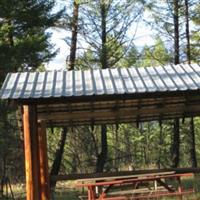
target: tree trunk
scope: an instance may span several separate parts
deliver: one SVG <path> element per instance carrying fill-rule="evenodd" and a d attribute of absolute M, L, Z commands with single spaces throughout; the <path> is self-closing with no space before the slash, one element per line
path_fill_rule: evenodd
<path fill-rule="evenodd" d="M 174 120 L 174 124 L 173 137 L 172 154 L 172 166 L 173 168 L 177 168 L 179 165 L 180 158 L 179 153 L 180 155 L 179 151 L 180 147 L 180 125 L 179 120 L 178 118 Z"/>
<path fill-rule="evenodd" d="M 113 143 L 115 145 L 114 150 L 115 148 L 115 154 L 114 152 L 115 160 L 114 165 L 115 171 L 119 171 L 120 156 L 122 156 L 118 154 L 121 154 L 118 152 L 120 152 L 119 148 L 120 150 L 119 141 L 119 136 L 118 129 L 118 125 L 114 128 L 113 129 L 113 134 L 115 135 L 113 139 L 116 141 Z M 125 162 L 126 164 L 126 161 Z"/>
<path fill-rule="evenodd" d="M 102 44 L 101 55 L 101 62 L 100 60 L 102 67 L 102 69 L 104 69 L 108 68 L 107 57 L 108 59 L 107 54 L 107 45 L 106 47 L 107 37 L 106 22 L 107 11 L 106 10 L 106 5 L 104 1 L 102 1 L 101 8 L 101 40 Z"/>
<path fill-rule="evenodd" d="M 96 172 L 99 173 L 103 172 L 105 164 L 107 157 L 107 153 L 108 149 L 107 144 L 107 129 L 106 125 L 102 125 L 101 128 L 101 152 L 102 153 L 98 154 L 97 159 L 96 168 Z"/>
<path fill-rule="evenodd" d="M 179 0 L 173 0 L 173 7 L 174 13 L 173 17 L 174 23 L 174 64 L 176 65 L 180 63 L 180 53 L 179 36 Z M 175 119 L 174 122 L 173 140 L 172 149 L 172 165 L 173 167 L 177 167 L 179 165 L 180 143 L 180 133 L 179 126 L 180 128 L 179 119 Z"/>
<path fill-rule="evenodd" d="M 179 37 L 179 0 L 175 0 L 173 1 L 174 7 L 174 13 L 173 17 L 174 25 L 174 63 L 175 65 L 180 63 L 180 52 Z"/>
<path fill-rule="evenodd" d="M 197 167 L 196 151 L 195 144 L 195 136 L 194 125 L 194 121 L 192 117 L 190 120 L 190 130 L 189 134 L 190 140 L 190 154 L 192 167 Z"/>
<path fill-rule="evenodd" d="M 60 168 L 63 155 L 64 151 L 64 149 L 67 133 L 67 128 L 65 127 L 63 128 L 62 128 L 60 140 L 58 144 L 57 149 L 55 154 L 55 158 L 53 163 L 52 166 L 50 174 L 51 176 L 54 175 L 58 175 Z M 52 189 L 54 189 L 56 185 L 56 181 L 51 181 L 50 185 Z"/>
<path fill-rule="evenodd" d="M 190 155 L 191 163 L 192 167 L 197 167 L 196 152 L 195 139 L 194 122 L 193 116 L 190 120 L 189 136 L 190 140 Z M 185 25 L 186 39 L 187 43 L 186 46 L 186 50 L 187 60 L 188 64 L 191 64 L 191 55 L 190 38 L 189 15 L 189 9 L 188 0 L 185 0 Z"/>
<path fill-rule="evenodd" d="M 159 130 L 160 128 L 159 133 L 159 147 L 158 158 L 157 165 L 158 169 L 161 169 L 161 160 L 163 153 L 163 128 L 161 120 L 159 123 Z"/>
<path fill-rule="evenodd" d="M 107 50 L 106 43 L 107 39 L 106 22 L 106 18 L 107 14 L 106 9 L 106 5 L 104 1 L 105 0 L 102 0 L 101 7 L 101 39 L 102 45 L 101 56 L 101 60 L 100 60 L 102 67 L 102 69 L 104 69 L 108 68 L 107 59 Z M 97 173 L 103 172 L 107 157 L 107 151 L 108 147 L 107 140 L 107 130 L 106 125 L 102 125 L 101 128 L 101 153 L 97 155 L 96 172 L 99 172 Z"/>
<path fill-rule="evenodd" d="M 69 68 L 67 69 L 72 70 L 73 70 L 75 65 L 76 56 L 77 44 L 78 27 L 78 21 L 79 9 L 79 5 L 76 0 L 74 2 L 73 14 L 72 27 L 72 33 L 71 42 L 70 53 L 69 64 Z"/>
<path fill-rule="evenodd" d="M 73 18 L 72 25 L 72 35 L 71 42 L 70 55 L 69 66 L 69 70 L 74 70 L 74 66 L 76 58 L 77 41 L 78 25 L 78 17 L 79 5 L 76 0 L 74 0 Z M 65 127 L 63 128 L 62 128 L 60 140 L 55 154 L 55 158 L 52 167 L 50 175 L 58 175 L 60 169 L 62 158 L 63 156 L 66 139 L 67 133 L 67 128 Z M 54 189 L 56 185 L 56 181 L 51 181 L 51 188 Z"/>
<path fill-rule="evenodd" d="M 189 13 L 188 0 L 185 0 L 185 21 L 186 19 L 185 24 L 186 39 L 187 41 L 186 47 L 187 61 L 189 65 L 191 62 L 191 55 L 190 40 L 190 36 L 189 21 Z"/>

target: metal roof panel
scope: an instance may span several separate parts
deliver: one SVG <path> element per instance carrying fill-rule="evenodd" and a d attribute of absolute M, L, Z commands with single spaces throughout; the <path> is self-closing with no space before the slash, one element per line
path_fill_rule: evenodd
<path fill-rule="evenodd" d="M 187 73 L 195 83 L 198 89 L 200 86 L 200 75 L 199 77 L 200 74 L 199 74 L 195 71 L 193 67 L 196 65 L 189 66 L 191 65 L 185 65 L 181 67 L 184 69 L 185 73 Z"/>
<path fill-rule="evenodd" d="M 36 83 L 35 83 L 36 85 L 33 91 L 32 90 L 32 94 L 31 97 L 34 98 L 39 98 L 43 97 L 43 91 L 46 83 L 45 79 L 46 81 L 46 78 L 47 72 L 40 72 L 39 74 L 38 72 Z"/>
<path fill-rule="evenodd" d="M 28 77 L 27 80 L 24 90 L 23 95 L 22 93 L 20 97 L 29 98 L 31 97 L 31 94 L 34 89 L 34 88 L 36 81 L 35 82 L 36 77 L 36 73 L 29 73 L 27 77 Z"/>
<path fill-rule="evenodd" d="M 105 85 L 105 94 L 113 94 L 115 93 L 114 84 L 112 79 L 110 75 L 109 69 L 103 69 L 105 70 L 101 70 L 102 76 L 103 81 Z"/>
<path fill-rule="evenodd" d="M 141 78 L 136 69 L 137 68 L 129 68 L 129 70 L 130 76 L 131 76 L 135 86 L 137 92 L 145 92 L 146 90 L 146 88 L 142 80 L 141 79 Z"/>
<path fill-rule="evenodd" d="M 52 72 L 46 72 L 45 75 L 45 82 L 44 84 L 42 97 L 45 98 L 52 97 L 54 96 L 53 91 L 53 87 L 55 83 L 54 82 L 55 71 L 50 71 Z"/>
<path fill-rule="evenodd" d="M 169 76 L 175 85 L 176 85 L 178 91 L 179 90 L 187 90 L 188 88 L 187 84 L 186 86 L 185 84 L 175 69 L 175 67 L 170 66 L 172 65 L 168 65 L 166 66 L 162 69 L 166 70 L 166 72 Z"/>
<path fill-rule="evenodd" d="M 134 87 L 131 79 L 126 68 L 119 68 L 119 72 L 121 77 L 121 79 L 124 89 L 125 93 L 131 93 L 136 91 L 132 89 L 134 88 Z"/>
<path fill-rule="evenodd" d="M 157 89 L 161 91 L 166 91 L 167 89 L 162 79 L 155 69 L 156 68 L 151 67 L 147 67 L 146 69 L 151 77 L 152 80 L 156 86 Z"/>
<path fill-rule="evenodd" d="M 148 91 L 155 92 L 157 89 L 156 85 L 154 84 L 151 77 L 147 72 L 145 69 L 147 68 L 138 68 L 138 73 L 139 71 L 140 76 L 143 80 L 145 86 Z"/>
<path fill-rule="evenodd" d="M 114 95 L 123 94 L 150 93 L 168 91 L 168 92 L 173 91 L 196 90 L 200 89 L 200 65 L 196 64 L 182 64 L 178 65 L 168 65 L 163 67 L 131 68 L 122 68 L 104 69 L 102 70 L 98 69 L 82 71 L 60 71 L 38 72 L 33 72 L 11 73 L 7 75 L 5 80 L 1 89 L 0 98 L 5 99 L 17 99 L 40 98 L 69 97 L 75 96 L 108 95 L 116 94 Z"/>
<path fill-rule="evenodd" d="M 167 73 L 164 69 L 164 68 L 157 67 L 157 68 L 155 67 L 154 69 L 157 73 L 160 79 L 161 81 L 162 79 L 163 85 L 164 83 L 166 89 L 168 90 L 166 91 L 173 91 L 177 90 L 176 84 L 175 86 L 173 79 L 172 81 L 171 79 Z"/>
<path fill-rule="evenodd" d="M 176 68 L 176 70 L 179 75 L 185 84 L 186 85 L 187 85 L 189 89 L 193 90 L 194 88 L 194 90 L 198 88 L 198 87 L 191 77 L 190 75 L 191 74 L 187 72 L 184 68 L 184 66 L 180 65 L 179 64 Z"/>
<path fill-rule="evenodd" d="M 69 96 L 73 96 L 74 94 L 74 75 L 73 71 L 69 71 L 65 72 L 62 73 L 64 73 L 63 80 L 63 93 L 62 95 L 66 97 Z"/>
<path fill-rule="evenodd" d="M 7 99 L 8 98 L 10 97 L 9 94 L 11 91 L 12 90 L 8 88 L 8 83 L 10 79 L 10 76 L 13 74 L 9 73 L 8 73 L 6 77 L 4 82 L 0 91 L 2 91 L 0 93 L 0 97 L 3 98 Z"/>
<path fill-rule="evenodd" d="M 5 98 L 10 98 L 14 99 L 13 97 L 16 89 L 17 87 L 18 81 L 20 74 L 18 73 L 13 73 L 15 74 L 11 74 L 6 85 L 6 86 L 5 90 L 4 88 Z"/>
<path fill-rule="evenodd" d="M 54 73 L 56 73 L 54 81 L 53 89 L 53 93 L 55 97 L 61 97 L 62 95 L 63 90 L 63 86 L 64 80 L 63 81 L 64 77 L 64 73 L 60 71 L 56 72 Z"/>
<path fill-rule="evenodd" d="M 78 71 L 74 72 L 74 74 L 75 78 L 74 76 L 75 79 L 73 80 L 75 81 L 74 88 L 75 89 L 74 92 L 74 96 L 80 96 L 85 95 L 83 91 L 83 78 L 82 71 Z"/>
<path fill-rule="evenodd" d="M 83 75 L 83 81 L 84 85 L 83 86 L 84 90 L 84 94 L 88 96 L 89 95 L 93 95 L 94 93 L 94 84 L 93 82 L 91 70 L 86 70 L 88 71 L 84 71 L 83 73 L 84 77 Z"/>
<path fill-rule="evenodd" d="M 31 73 L 25 72 L 21 73 L 20 76 L 19 81 L 17 85 L 18 85 L 18 88 L 16 90 L 14 99 L 15 98 L 17 99 L 25 96 L 24 94 L 26 90 L 27 91 L 28 82 L 29 74 Z"/>
<path fill-rule="evenodd" d="M 101 95 L 105 93 L 106 92 L 105 90 L 104 81 L 103 81 L 101 73 L 99 69 L 94 70 L 92 71 L 93 83 L 95 89 L 94 93 L 95 91 L 95 95 Z"/>
<path fill-rule="evenodd" d="M 122 80 L 121 76 L 119 72 L 119 68 L 116 68 L 111 70 L 110 69 L 110 73 L 112 77 L 111 79 L 113 80 L 113 84 L 116 91 L 115 93 L 117 94 L 121 94 L 126 93 L 126 90 L 122 81 Z"/>

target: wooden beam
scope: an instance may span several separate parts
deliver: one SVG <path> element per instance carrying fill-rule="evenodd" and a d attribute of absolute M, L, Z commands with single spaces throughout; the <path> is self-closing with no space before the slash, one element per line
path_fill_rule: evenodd
<path fill-rule="evenodd" d="M 174 113 L 195 113 L 200 112 L 200 107 L 197 105 L 187 105 L 182 104 L 178 105 L 173 105 L 165 106 L 160 108 L 151 106 L 149 107 L 144 107 L 146 108 L 141 107 L 140 109 L 134 108 L 130 108 L 110 109 L 99 110 L 91 111 L 80 111 L 76 112 L 76 111 L 68 113 L 69 112 L 58 112 L 45 114 L 45 113 L 38 114 L 38 119 L 41 120 L 49 120 L 56 121 L 54 120 L 63 121 L 77 121 L 77 119 L 81 121 L 84 121 L 94 119 L 96 120 L 101 119 L 110 119 L 123 118 L 124 116 L 127 118 L 136 116 L 155 115 L 164 115 Z"/>
<path fill-rule="evenodd" d="M 39 161 L 38 146 L 38 142 L 37 119 L 37 115 L 36 106 L 23 105 L 23 120 L 24 140 L 25 160 L 25 164 L 26 184 L 26 199 L 29 200 L 40 200 L 40 196 L 39 173 Z"/>
<path fill-rule="evenodd" d="M 160 119 L 165 120 L 171 120 L 175 118 L 184 118 L 200 116 L 200 111 L 194 113 L 193 112 L 183 113 L 168 113 L 162 114 L 162 115 L 158 113 L 153 115 L 144 115 L 127 117 L 113 118 L 108 118 L 90 119 L 78 119 L 75 121 L 63 120 L 59 120 L 47 121 L 47 127 L 61 127 L 65 126 L 69 127 L 73 127 L 74 125 L 79 126 L 89 125 L 90 126 L 91 124 L 96 125 L 101 125 L 107 123 L 105 124 L 112 125 L 118 123 L 118 124 L 125 123 L 133 123 L 142 122 L 159 121 Z M 73 121 L 73 125 L 72 123 Z"/>
<path fill-rule="evenodd" d="M 65 111 L 71 112 L 76 111 L 80 111 L 93 110 L 91 111 L 106 109 L 110 108 L 114 109 L 115 107 L 116 101 L 108 101 L 106 102 L 98 102 L 78 103 L 68 103 L 64 104 L 38 105 L 38 113 L 58 112 Z M 117 101 L 118 107 L 137 107 L 140 105 L 144 106 L 142 107 L 155 106 L 164 105 L 169 104 L 167 105 L 178 104 L 182 104 L 186 103 L 186 99 L 184 98 L 177 98 L 173 97 L 171 98 L 167 98 L 147 99 L 141 100 L 143 99 L 135 100 Z M 200 101 L 200 100 L 199 100 L 198 105 Z"/>
<path fill-rule="evenodd" d="M 50 189 L 49 172 L 48 165 L 47 148 L 46 130 L 46 125 L 44 121 L 40 122 L 38 128 L 38 134 L 39 148 L 39 152 L 40 170 L 40 180 L 41 196 L 41 200 L 50 200 Z"/>

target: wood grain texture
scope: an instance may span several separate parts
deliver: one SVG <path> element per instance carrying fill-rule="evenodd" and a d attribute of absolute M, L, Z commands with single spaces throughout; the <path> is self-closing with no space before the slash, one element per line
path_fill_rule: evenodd
<path fill-rule="evenodd" d="M 39 148 L 39 152 L 40 170 L 40 182 L 41 196 L 41 200 L 49 200 L 50 198 L 50 190 L 49 173 L 48 165 L 47 148 L 46 131 L 46 126 L 44 122 L 41 122 L 38 127 L 38 134 Z"/>
<path fill-rule="evenodd" d="M 24 138 L 25 158 L 25 164 L 26 184 L 26 199 L 29 200 L 40 200 L 40 196 L 39 177 L 39 162 L 38 164 L 39 156 L 38 152 L 37 127 L 37 114 L 36 107 L 34 106 L 30 106 L 27 105 L 23 106 L 23 118 L 24 134 Z"/>

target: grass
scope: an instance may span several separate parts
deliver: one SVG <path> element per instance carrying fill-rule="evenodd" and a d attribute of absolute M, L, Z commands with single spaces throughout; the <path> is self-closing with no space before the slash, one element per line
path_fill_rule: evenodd
<path fill-rule="evenodd" d="M 69 192 L 71 193 L 62 193 L 61 197 L 60 195 L 59 195 L 54 198 L 56 200 L 80 200 L 78 197 L 77 193 Z M 199 200 L 200 198 L 200 194 L 192 194 L 194 195 L 190 195 L 183 197 L 183 200 Z M 170 197 L 166 198 L 166 197 L 164 198 L 159 199 L 162 200 L 177 200 L 177 197 Z"/>
<path fill-rule="evenodd" d="M 190 189 L 188 188 L 194 187 L 194 188 L 196 192 L 195 194 L 187 195 L 184 198 L 183 196 L 183 200 L 199 200 L 200 198 L 200 177 L 196 177 L 195 179 L 183 179 L 183 181 L 182 182 L 185 189 Z M 64 189 L 65 186 L 63 184 L 63 188 L 61 187 L 56 191 L 55 200 L 81 200 L 77 197 L 82 193 L 79 191 L 73 190 L 69 188 Z M 163 198 L 160 198 L 160 200 L 176 200 L 179 198 L 175 197 L 168 197 Z"/>
<path fill-rule="evenodd" d="M 77 191 L 75 191 L 69 190 L 68 192 L 64 191 L 60 193 L 59 191 L 59 193 L 57 192 L 53 198 L 53 199 L 58 200 L 81 200 L 78 198 L 79 194 Z"/>
<path fill-rule="evenodd" d="M 64 193 L 66 192 L 62 193 L 62 195 L 55 196 L 55 198 L 53 199 L 58 200 L 81 200 L 78 197 L 77 193 L 69 192 L 71 193 Z M 199 200 L 200 198 L 200 194 L 198 193 L 199 194 L 194 194 L 183 197 L 183 200 Z M 177 200 L 177 197 L 170 197 L 166 198 L 166 197 L 164 198 L 159 199 L 162 200 Z"/>
<path fill-rule="evenodd" d="M 67 182 L 69 183 L 64 182 L 59 184 L 53 196 L 52 200 L 81 200 L 77 197 L 82 194 L 82 191 L 79 191 L 72 188 L 73 184 L 72 182 Z M 195 177 L 195 179 L 185 179 L 182 181 L 185 189 L 189 188 L 194 187 L 194 188 L 196 192 L 195 194 L 185 196 L 183 199 L 184 200 L 199 200 L 200 198 L 200 177 Z M 15 198 L 15 200 L 24 200 L 25 198 L 25 189 L 24 185 L 16 185 L 12 187 Z M 163 198 L 160 200 L 175 200 L 178 198 L 174 197 L 170 197 L 172 198 Z M 1 198 L 0 196 L 0 200 L 5 200 L 5 198 Z M 7 200 L 9 200 L 8 198 Z M 86 190 L 85 191 L 86 193 Z"/>

